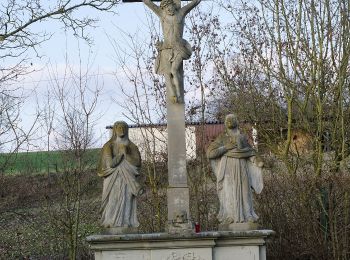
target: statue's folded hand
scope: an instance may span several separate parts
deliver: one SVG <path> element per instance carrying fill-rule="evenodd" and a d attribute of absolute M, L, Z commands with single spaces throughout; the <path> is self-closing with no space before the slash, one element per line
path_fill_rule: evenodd
<path fill-rule="evenodd" d="M 121 155 L 125 155 L 129 153 L 129 150 L 128 145 L 123 144 L 119 144 L 118 147 L 118 153 L 123 154 Z"/>
<path fill-rule="evenodd" d="M 112 159 L 112 161 L 111 168 L 115 168 L 117 165 L 117 158 L 116 157 Z"/>
<path fill-rule="evenodd" d="M 122 155 L 116 156 L 112 159 L 112 163 L 111 167 L 114 168 L 118 166 L 122 160 L 124 156 L 124 154 L 120 154 Z"/>
<path fill-rule="evenodd" d="M 224 145 L 226 150 L 231 150 L 235 148 L 236 148 L 236 144 L 232 142 L 226 142 L 228 143 L 224 143 L 226 144 Z"/>

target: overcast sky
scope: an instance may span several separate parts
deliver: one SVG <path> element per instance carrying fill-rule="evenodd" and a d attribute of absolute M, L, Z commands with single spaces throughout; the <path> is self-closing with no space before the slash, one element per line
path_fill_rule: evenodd
<path fill-rule="evenodd" d="M 47 32 L 53 33 L 52 37 L 38 48 L 38 53 L 42 56 L 32 59 L 33 66 L 37 71 L 26 76 L 19 81 L 19 85 L 26 89 L 29 95 L 34 89 L 40 101 L 45 92 L 53 71 L 57 72 L 56 77 L 63 80 L 66 63 L 65 57 L 68 56 L 69 61 L 69 65 L 78 69 L 79 65 L 79 49 L 83 67 L 90 61 L 92 65 L 91 74 L 98 75 L 99 81 L 103 88 L 97 108 L 97 113 L 102 115 L 101 119 L 97 121 L 95 130 L 97 137 L 106 132 L 105 126 L 111 124 L 117 120 L 125 119 L 122 115 L 122 110 L 112 99 L 122 98 L 121 94 L 115 82 L 115 73 L 117 70 L 114 58 L 114 51 L 109 38 L 113 38 L 122 44 L 121 30 L 132 33 L 135 33 L 143 28 L 146 15 L 146 10 L 142 3 L 119 4 L 116 10 L 119 14 L 95 12 L 90 9 L 84 11 L 95 17 L 98 17 L 99 21 L 96 28 L 91 28 L 87 30 L 91 38 L 94 41 L 92 45 L 88 45 L 84 40 L 79 40 L 72 35 L 72 31 L 65 32 L 61 24 L 52 21 L 36 24 L 31 28 L 35 31 L 41 31 L 44 25 Z M 24 106 L 23 115 L 30 126 L 30 119 L 35 112 L 36 106 L 36 96 L 30 95 Z M 109 135 L 105 135 L 97 145 L 101 145 Z M 34 53 L 30 53 L 31 57 L 35 57 Z M 118 76 L 122 77 L 122 73 Z"/>
<path fill-rule="evenodd" d="M 119 72 L 114 60 L 114 51 L 109 39 L 112 38 L 123 44 L 123 31 L 133 34 L 137 33 L 141 42 L 143 37 L 149 37 L 147 30 L 147 19 L 146 12 L 150 11 L 141 3 L 127 3 L 118 5 L 117 10 L 118 14 L 106 13 L 88 13 L 100 18 L 96 28 L 89 29 L 88 33 L 94 41 L 93 45 L 89 46 L 82 40 L 78 40 L 72 36 L 72 32 L 65 32 L 57 22 L 47 22 L 35 25 L 34 30 L 41 30 L 41 26 L 45 26 L 46 30 L 53 33 L 52 38 L 42 44 L 38 50 L 42 57 L 33 59 L 33 65 L 38 71 L 27 76 L 20 81 L 20 85 L 27 89 L 31 89 L 35 88 L 36 93 L 40 96 L 45 90 L 50 79 L 50 75 L 49 71 L 54 68 L 58 73 L 57 78 L 63 77 L 63 73 L 66 62 L 65 55 L 67 54 L 70 65 L 74 67 L 78 67 L 79 59 L 79 48 L 83 64 L 88 63 L 88 57 L 93 58 L 93 63 L 92 74 L 99 74 L 99 83 L 103 85 L 103 89 L 97 109 L 98 113 L 102 115 L 101 119 L 97 123 L 95 130 L 97 137 L 106 132 L 104 127 L 111 124 L 117 120 L 126 120 L 122 115 L 122 109 L 112 99 L 123 98 L 115 82 L 115 72 Z M 35 112 L 34 98 L 27 100 L 24 112 L 27 119 Z M 206 8 L 213 3 L 207 2 L 201 2 L 201 8 Z M 98 146 L 103 144 L 108 137 L 107 133 L 98 143 Z M 123 78 L 122 73 L 118 77 Z M 62 76 L 58 75 L 62 72 Z"/>

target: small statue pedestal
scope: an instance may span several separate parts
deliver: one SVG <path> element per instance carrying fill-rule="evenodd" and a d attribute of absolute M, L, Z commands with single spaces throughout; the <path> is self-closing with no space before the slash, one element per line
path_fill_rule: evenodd
<path fill-rule="evenodd" d="M 272 230 L 251 230 L 249 231 L 221 231 L 194 233 L 174 234 L 163 233 L 143 234 L 107 235 L 93 235 L 88 237 L 87 240 L 91 248 L 94 252 L 96 260 L 122 259 L 129 260 L 174 260 L 178 259 L 195 260 L 225 260 L 229 259 L 250 260 L 266 260 L 266 249 L 265 244 L 268 237 L 274 233 Z"/>

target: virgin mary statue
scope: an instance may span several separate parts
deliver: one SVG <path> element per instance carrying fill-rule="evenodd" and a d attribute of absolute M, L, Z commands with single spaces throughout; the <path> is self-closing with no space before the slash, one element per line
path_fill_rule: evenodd
<path fill-rule="evenodd" d="M 217 179 L 217 189 L 220 205 L 218 219 L 222 226 L 239 223 L 255 222 L 258 218 L 253 207 L 252 190 L 259 194 L 262 191 L 263 185 L 261 170 L 262 162 L 258 163 L 255 155 L 255 151 L 249 144 L 246 136 L 240 133 L 236 116 L 230 113 L 225 120 L 225 132 L 218 136 L 209 146 L 207 151 L 207 155 L 211 162 L 212 167 Z"/>
<path fill-rule="evenodd" d="M 139 174 L 138 170 L 141 164 L 141 159 L 139 151 L 136 145 L 129 140 L 128 135 L 128 125 L 122 121 L 114 123 L 112 138 L 103 146 L 101 156 L 98 172 L 98 176 L 103 177 L 103 188 L 101 210 L 102 215 L 101 220 L 101 225 L 107 228 L 125 227 L 123 228 L 134 227 L 138 227 L 139 223 L 137 218 L 136 205 L 136 197 L 141 191 L 141 187 L 137 180 Z"/>

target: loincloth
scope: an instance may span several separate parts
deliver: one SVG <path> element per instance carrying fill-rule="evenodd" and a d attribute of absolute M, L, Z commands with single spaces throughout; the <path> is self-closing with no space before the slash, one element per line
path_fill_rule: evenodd
<path fill-rule="evenodd" d="M 181 43 L 178 43 L 174 45 L 167 45 L 162 42 L 161 43 L 158 49 L 158 54 L 155 63 L 155 72 L 162 75 L 163 74 L 170 73 L 172 65 L 173 62 L 177 59 L 186 60 L 190 58 L 192 54 L 192 50 L 191 46 L 187 41 L 183 39 Z"/>

